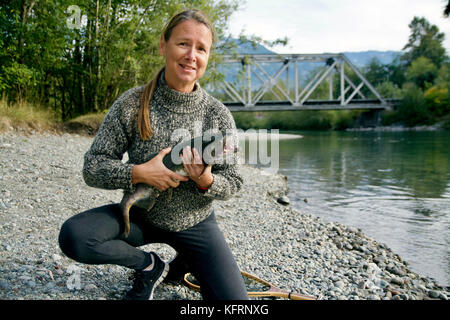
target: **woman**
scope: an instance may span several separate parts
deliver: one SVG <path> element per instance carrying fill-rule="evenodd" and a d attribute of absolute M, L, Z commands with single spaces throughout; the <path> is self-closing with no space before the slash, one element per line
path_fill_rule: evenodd
<path fill-rule="evenodd" d="M 124 189 L 125 193 L 132 192 L 136 183 L 144 183 L 159 190 L 160 194 L 151 210 L 147 212 L 145 205 L 133 206 L 130 213 L 131 227 L 128 237 L 124 237 L 124 226 L 118 204 L 107 205 L 80 213 L 69 219 L 62 225 L 59 237 L 60 247 L 67 256 L 82 263 L 95 264 L 116 264 L 136 270 L 133 288 L 126 295 L 125 299 L 152 299 L 154 289 L 168 273 L 169 266 L 153 252 L 146 252 L 135 247 L 151 243 L 167 243 L 175 249 L 178 255 L 173 264 L 179 266 L 186 265 L 200 283 L 204 299 L 226 300 L 249 299 L 237 264 L 217 224 L 212 207 L 212 201 L 216 199 L 228 199 L 241 188 L 242 178 L 237 170 L 237 163 L 208 166 L 193 160 L 198 156 L 195 149 L 182 151 L 182 162 L 188 177 L 177 174 L 164 166 L 161 159 L 180 141 L 173 141 L 174 132 L 188 132 L 192 137 L 200 124 L 202 132 L 214 129 L 222 131 L 236 128 L 230 111 L 220 102 L 206 93 L 197 82 L 205 72 L 214 38 L 213 26 L 200 10 L 186 10 L 174 16 L 167 25 L 161 37 L 159 49 L 165 60 L 165 65 L 151 82 L 144 87 L 130 89 L 114 102 L 84 159 L 83 176 L 87 185 L 107 189 Z M 121 160 L 124 152 L 128 152 L 129 162 L 125 164 Z M 150 160 L 151 153 L 159 154 Z M 168 187 L 173 191 L 169 198 Z"/>

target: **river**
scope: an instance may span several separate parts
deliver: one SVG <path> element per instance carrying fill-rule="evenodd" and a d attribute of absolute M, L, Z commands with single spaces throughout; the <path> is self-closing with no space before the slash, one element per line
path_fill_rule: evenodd
<path fill-rule="evenodd" d="M 336 222 L 359 228 L 367 235 L 387 245 L 409 263 L 411 269 L 422 275 L 434 278 L 440 285 L 450 286 L 449 224 L 450 212 L 450 131 L 409 131 L 397 132 L 373 131 L 333 132 L 297 132 L 302 138 L 286 139 L 280 133 L 278 172 L 288 177 L 289 196 L 292 206 L 302 212 L 319 216 L 328 222 Z M 247 164 L 249 145 L 248 139 L 245 146 L 241 140 L 241 147 L 245 147 Z"/>

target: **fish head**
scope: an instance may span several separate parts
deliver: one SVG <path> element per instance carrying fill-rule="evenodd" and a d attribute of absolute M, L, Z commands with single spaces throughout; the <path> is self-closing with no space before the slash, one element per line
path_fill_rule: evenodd
<path fill-rule="evenodd" d="M 237 163 L 237 159 L 236 155 L 238 151 L 238 143 L 237 134 L 233 134 L 233 132 L 208 131 L 201 135 L 189 140 L 182 141 L 173 147 L 171 153 L 165 156 L 163 160 L 164 165 L 171 170 L 183 170 L 183 165 L 180 157 L 183 151 L 186 147 L 195 148 L 200 155 L 202 163 L 206 165 L 221 164 L 228 163 L 226 164 Z"/>
<path fill-rule="evenodd" d="M 238 145 L 237 136 L 232 133 L 227 131 L 226 133 L 220 132 L 209 135 L 204 135 L 202 155 L 202 161 L 206 164 L 210 165 L 215 164 L 219 164 L 230 163 L 234 160 L 235 156 L 239 150 Z"/>

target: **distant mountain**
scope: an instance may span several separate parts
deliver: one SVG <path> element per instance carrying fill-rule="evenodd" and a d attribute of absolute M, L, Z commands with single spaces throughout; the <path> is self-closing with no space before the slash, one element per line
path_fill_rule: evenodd
<path fill-rule="evenodd" d="M 373 58 L 377 58 L 382 64 L 389 64 L 393 62 L 395 58 L 401 55 L 403 53 L 400 51 L 384 51 L 368 50 L 370 51 L 350 52 L 352 51 L 343 52 L 350 61 L 359 68 L 364 66 L 370 63 Z M 228 40 L 234 43 L 236 47 L 234 51 L 239 54 L 276 54 L 276 52 L 270 50 L 263 45 L 256 43 L 251 43 L 247 42 L 243 43 L 238 39 L 232 39 Z"/>
<path fill-rule="evenodd" d="M 348 59 L 354 64 L 358 67 L 362 67 L 369 64 L 372 59 L 376 58 L 383 64 L 389 64 L 393 62 L 396 57 L 402 55 L 402 51 L 378 51 L 370 50 L 372 51 L 352 52 L 343 52 Z"/>
<path fill-rule="evenodd" d="M 219 50 L 218 49 L 218 53 L 222 53 L 224 54 L 228 53 L 247 54 L 275 54 L 277 53 L 268 49 L 264 46 L 258 43 L 242 42 L 238 39 L 234 39 L 232 38 L 227 40 L 229 42 L 236 47 L 231 50 L 231 52 L 226 52 Z"/>

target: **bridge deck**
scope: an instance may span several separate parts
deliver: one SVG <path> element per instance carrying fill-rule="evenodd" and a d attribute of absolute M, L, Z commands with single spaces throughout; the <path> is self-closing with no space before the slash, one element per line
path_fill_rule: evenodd
<path fill-rule="evenodd" d="M 257 111 L 289 111 L 312 110 L 339 110 L 358 109 L 387 110 L 391 110 L 398 100 L 392 99 L 385 100 L 384 104 L 380 103 L 380 101 L 375 99 L 366 99 L 362 100 L 354 99 L 344 106 L 338 100 L 312 100 L 306 101 L 301 105 L 294 105 L 287 101 L 263 101 L 259 102 L 255 105 L 244 105 L 239 102 L 223 102 L 232 112 Z"/>

